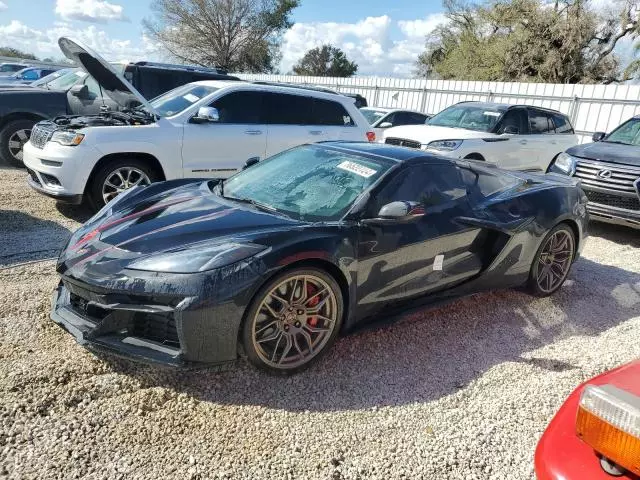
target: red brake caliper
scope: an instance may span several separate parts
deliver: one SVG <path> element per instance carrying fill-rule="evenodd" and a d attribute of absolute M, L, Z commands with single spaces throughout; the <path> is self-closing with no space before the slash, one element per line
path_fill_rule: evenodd
<path fill-rule="evenodd" d="M 306 288 L 307 298 L 311 298 L 307 303 L 307 307 L 312 307 L 316 306 L 319 302 L 319 297 L 317 296 L 313 297 L 317 290 L 313 285 L 308 283 Z M 312 327 L 317 326 L 318 319 L 314 316 L 310 316 L 307 320 L 307 324 Z"/>

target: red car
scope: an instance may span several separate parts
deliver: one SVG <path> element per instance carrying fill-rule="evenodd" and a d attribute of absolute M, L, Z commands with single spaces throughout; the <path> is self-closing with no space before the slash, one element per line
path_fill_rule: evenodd
<path fill-rule="evenodd" d="M 580 386 L 572 393 L 553 419 L 538 444 L 535 456 L 535 467 L 538 480 L 612 480 L 617 477 L 623 480 L 640 480 L 640 361 L 635 361 L 591 379 Z"/>

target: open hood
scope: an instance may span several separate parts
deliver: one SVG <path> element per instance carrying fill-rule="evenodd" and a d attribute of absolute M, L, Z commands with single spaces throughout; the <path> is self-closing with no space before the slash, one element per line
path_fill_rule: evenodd
<path fill-rule="evenodd" d="M 142 104 L 150 113 L 158 115 L 145 98 L 119 73 L 105 60 L 93 50 L 79 42 L 62 36 L 58 41 L 59 46 L 64 55 L 91 75 L 98 83 L 106 94 L 119 105 L 124 108 L 129 108 L 133 102 Z"/>

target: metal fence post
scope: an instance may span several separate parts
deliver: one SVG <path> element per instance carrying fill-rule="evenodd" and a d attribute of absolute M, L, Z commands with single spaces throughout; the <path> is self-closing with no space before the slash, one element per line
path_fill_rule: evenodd
<path fill-rule="evenodd" d="M 380 92 L 378 84 L 377 85 L 377 81 L 374 90 L 374 95 L 373 104 L 374 106 L 378 106 L 379 105 L 378 100 L 379 102 L 379 92 Z"/>
<path fill-rule="evenodd" d="M 572 100 L 570 108 L 569 117 L 571 123 L 575 128 L 577 118 L 578 106 L 579 106 L 580 98 L 576 95 L 575 94 Z"/>
<path fill-rule="evenodd" d="M 490 89 L 487 93 L 487 102 L 492 102 L 494 98 L 494 94 Z"/>
<path fill-rule="evenodd" d="M 428 93 L 428 89 L 425 87 L 422 92 L 422 97 L 420 111 L 426 113 L 426 106 Z"/>

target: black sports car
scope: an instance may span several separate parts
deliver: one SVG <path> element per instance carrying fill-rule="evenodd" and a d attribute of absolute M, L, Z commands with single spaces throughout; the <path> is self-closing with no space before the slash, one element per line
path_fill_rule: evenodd
<path fill-rule="evenodd" d="M 536 295 L 550 295 L 562 285 L 585 240 L 587 198 L 569 177 L 507 172 L 472 161 L 452 161 L 416 150 L 379 144 L 334 142 L 297 147 L 259 163 L 226 180 L 176 180 L 130 189 L 108 204 L 72 236 L 56 267 L 62 278 L 54 297 L 52 318 L 86 345 L 138 359 L 179 366 L 210 365 L 236 360 L 241 345 L 251 363 L 270 372 L 291 373 L 306 367 L 328 349 L 338 334 L 392 309 L 407 308 L 484 290 L 525 285 Z"/>

